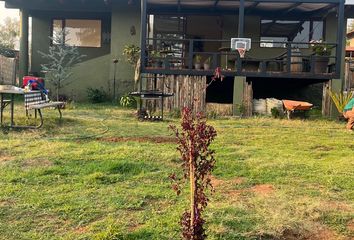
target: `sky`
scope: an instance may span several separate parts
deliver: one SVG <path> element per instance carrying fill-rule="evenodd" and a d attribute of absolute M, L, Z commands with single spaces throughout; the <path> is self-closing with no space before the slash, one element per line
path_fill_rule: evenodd
<path fill-rule="evenodd" d="M 2 1 L 0 1 L 0 19 L 1 23 L 6 17 L 14 17 L 19 18 L 19 11 L 14 9 L 6 9 L 4 5 L 6 4 Z"/>

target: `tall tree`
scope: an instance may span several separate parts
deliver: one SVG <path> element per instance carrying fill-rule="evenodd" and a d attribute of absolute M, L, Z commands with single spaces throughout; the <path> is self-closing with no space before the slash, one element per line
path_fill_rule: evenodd
<path fill-rule="evenodd" d="M 19 20 L 15 18 L 7 17 L 1 25 L 0 23 L 0 47 L 5 48 L 14 49 L 15 45 L 20 33 L 20 25 Z"/>

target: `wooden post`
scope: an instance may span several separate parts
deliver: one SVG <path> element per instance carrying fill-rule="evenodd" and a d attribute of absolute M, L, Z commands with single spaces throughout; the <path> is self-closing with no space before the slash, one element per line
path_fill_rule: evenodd
<path fill-rule="evenodd" d="M 141 52 L 140 56 L 141 58 L 140 65 L 141 63 L 141 68 L 139 68 L 143 71 L 145 69 L 146 65 L 146 46 L 147 28 L 147 0 L 141 0 Z"/>
<path fill-rule="evenodd" d="M 25 75 L 28 75 L 29 57 L 29 45 L 28 41 L 29 31 L 29 14 L 27 10 L 25 9 L 21 9 L 20 14 L 21 22 L 20 20 L 21 25 L 20 39 L 20 43 L 19 64 L 19 81 L 20 87 L 22 84 L 22 80 Z"/>
<path fill-rule="evenodd" d="M 329 94 L 330 86 L 330 81 L 326 81 L 328 82 L 323 83 L 323 90 L 322 107 L 322 115 L 325 116 L 330 116 L 330 111 L 331 113 L 330 106 L 330 98 Z"/>
<path fill-rule="evenodd" d="M 245 84 L 244 91 L 245 89 L 244 95 L 244 99 L 246 110 L 245 116 L 246 115 L 248 117 L 252 116 L 253 108 L 253 93 L 252 82 L 247 82 L 245 79 L 244 84 Z"/>
<path fill-rule="evenodd" d="M 244 36 L 244 15 L 245 11 L 244 7 L 245 3 L 245 0 L 240 0 L 239 13 L 238 30 L 238 36 L 239 38 L 243 38 Z"/>
<path fill-rule="evenodd" d="M 338 17 L 337 34 L 337 38 L 336 57 L 336 76 L 341 77 L 342 66 L 344 66 L 342 64 L 344 60 L 343 55 L 344 50 L 343 47 L 343 42 L 345 38 L 344 33 L 345 24 L 344 5 L 344 0 L 340 0 L 338 6 Z"/>

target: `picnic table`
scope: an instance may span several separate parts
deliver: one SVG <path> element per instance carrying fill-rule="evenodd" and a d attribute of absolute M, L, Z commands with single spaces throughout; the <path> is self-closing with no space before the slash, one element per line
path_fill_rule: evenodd
<path fill-rule="evenodd" d="M 38 128 L 42 127 L 43 123 L 43 117 L 40 109 L 47 108 L 57 108 L 59 112 L 60 118 L 61 120 L 62 116 L 60 108 L 66 103 L 62 102 L 51 102 L 48 98 L 43 96 L 42 92 L 38 90 L 25 91 L 24 89 L 13 86 L 5 85 L 0 85 L 0 127 L 4 127 L 3 122 L 3 113 L 6 107 L 10 104 L 10 123 L 9 128 Z M 26 112 L 26 116 L 29 117 L 28 112 L 30 110 L 35 110 L 35 118 L 37 118 L 37 112 L 40 118 L 40 123 L 37 125 L 27 125 L 23 126 L 15 125 L 14 120 L 15 111 L 14 110 L 14 103 L 15 95 L 24 95 L 24 105 Z M 6 95 L 10 95 L 10 99 L 5 99 Z"/>
<path fill-rule="evenodd" d="M 0 124 L 1 128 L 3 125 L 3 113 L 6 106 L 10 105 L 10 127 L 12 128 L 15 126 L 14 121 L 14 101 L 15 95 L 22 95 L 24 94 L 24 90 L 20 88 L 13 86 L 2 85 L 1 87 L 0 85 Z M 10 99 L 5 99 L 5 96 L 9 95 L 10 95 Z"/>

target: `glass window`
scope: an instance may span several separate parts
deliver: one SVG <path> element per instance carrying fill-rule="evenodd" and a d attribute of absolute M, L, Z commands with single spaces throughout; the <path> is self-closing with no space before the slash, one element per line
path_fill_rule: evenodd
<path fill-rule="evenodd" d="M 53 23 L 53 36 L 52 36 L 54 41 L 53 44 L 60 44 L 54 40 L 58 39 L 56 37 L 56 36 L 58 33 L 62 31 L 63 27 L 63 21 L 61 20 L 54 20 Z"/>
<path fill-rule="evenodd" d="M 293 46 L 301 48 L 307 48 L 309 44 L 299 44 L 302 43 L 308 43 L 312 40 L 319 40 L 323 38 L 323 21 L 305 21 L 271 20 L 261 20 L 261 40 L 260 47 L 286 47 L 285 41 L 295 42 L 298 44 L 293 44 Z"/>
<path fill-rule="evenodd" d="M 59 31 L 65 28 L 66 32 L 65 40 L 67 44 L 71 46 L 84 47 L 101 47 L 101 41 L 102 31 L 101 20 L 92 20 L 70 19 L 64 20 L 53 20 L 53 36 Z"/>

